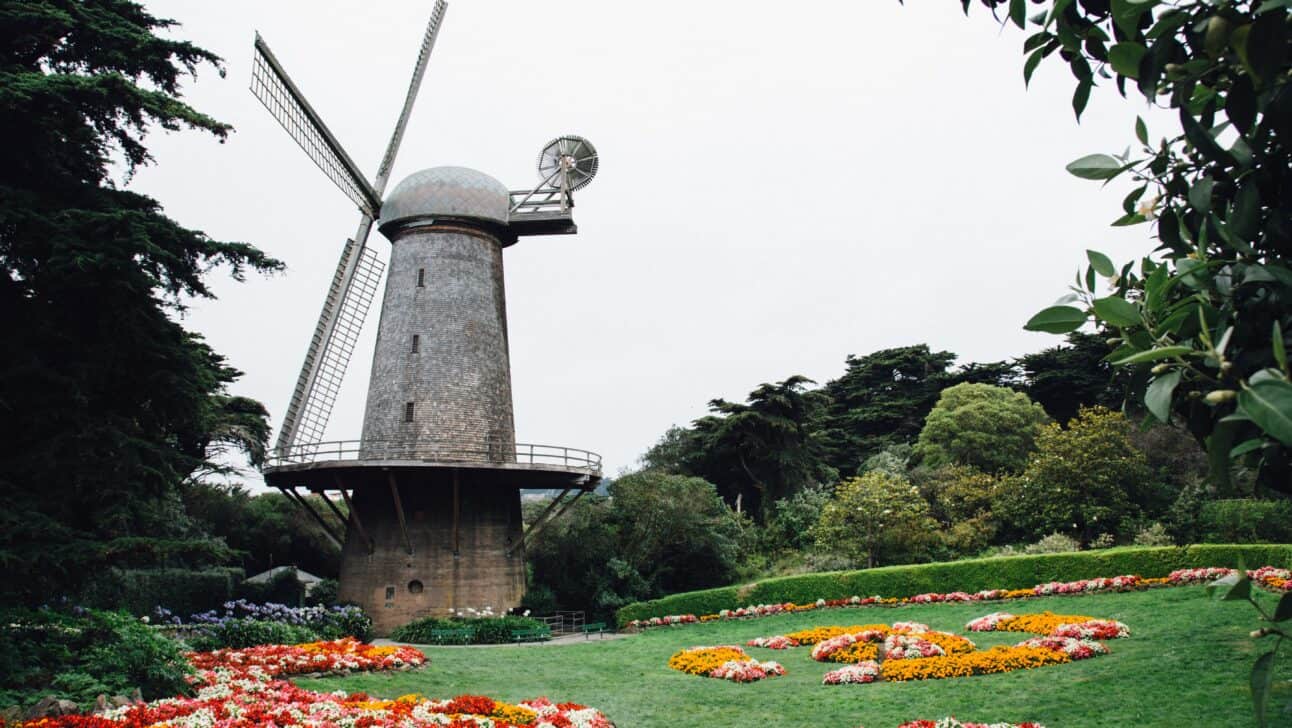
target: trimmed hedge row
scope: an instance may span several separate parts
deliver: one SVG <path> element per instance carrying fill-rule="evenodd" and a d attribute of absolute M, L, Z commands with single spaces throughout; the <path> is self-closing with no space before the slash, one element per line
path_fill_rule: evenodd
<path fill-rule="evenodd" d="M 791 602 L 806 603 L 821 599 L 839 599 L 857 596 L 907 597 L 922 593 L 1027 588 L 1042 583 L 1136 574 L 1145 577 L 1163 577 L 1176 569 L 1204 567 L 1237 567 L 1240 562 L 1251 568 L 1268 565 L 1285 567 L 1292 563 L 1292 545 L 1218 545 L 1207 544 L 1183 547 L 1119 548 L 1057 554 L 999 557 L 951 562 L 883 567 L 857 571 L 816 573 L 775 578 L 745 586 L 733 586 L 683 593 L 624 606 L 615 614 L 621 627 L 634 620 L 667 615 L 687 614 L 704 615 L 748 605 Z"/>
<path fill-rule="evenodd" d="M 243 569 L 231 567 L 212 567 L 204 570 L 172 569 L 108 569 L 92 581 L 78 598 L 84 605 L 109 609 L 123 609 L 139 616 L 150 615 L 157 606 L 164 607 L 178 614 L 192 614 L 217 608 L 234 597 L 236 584 L 242 580 Z"/>

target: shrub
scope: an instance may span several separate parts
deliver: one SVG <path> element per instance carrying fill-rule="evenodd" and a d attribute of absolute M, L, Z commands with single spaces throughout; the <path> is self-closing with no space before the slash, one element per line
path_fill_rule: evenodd
<path fill-rule="evenodd" d="M 236 595 L 240 599 L 255 603 L 273 603 L 294 606 L 305 606 L 305 586 L 300 582 L 295 567 L 281 569 L 264 582 L 258 583 L 243 581 L 236 587 Z"/>
<path fill-rule="evenodd" d="M 1209 502 L 1202 505 L 1200 520 L 1203 541 L 1211 543 L 1284 543 L 1292 540 L 1292 502 L 1280 500 L 1228 499 Z"/>
<path fill-rule="evenodd" d="M 1071 537 L 1058 533 L 1053 533 L 1046 536 L 1035 543 L 1027 546 L 1023 549 L 1023 553 L 1031 555 L 1075 552 L 1079 550 L 1079 543 Z"/>
<path fill-rule="evenodd" d="M 1087 543 L 1101 533 L 1118 531 L 1126 519 L 1136 513 L 1144 501 L 1150 474 L 1144 455 L 1132 445 L 1128 436 L 1131 427 L 1122 414 L 1098 407 L 1082 409 L 1066 431 L 1055 424 L 1045 427 L 1037 439 L 1037 450 L 1020 476 L 1002 479 L 993 503 L 993 511 L 1003 523 L 1010 524 L 1023 539 L 1030 539 L 1057 531 L 1072 535 Z"/>
<path fill-rule="evenodd" d="M 36 611 L 6 611 L 0 614 L 0 705 L 29 705 L 45 697 L 71 700 L 83 706 L 93 702 L 99 694 L 126 695 L 138 688 L 147 700 L 185 693 L 191 669 L 182 653 L 182 646 L 126 613 L 85 610 L 70 613 L 47 610 Z"/>
<path fill-rule="evenodd" d="M 391 639 L 395 641 L 419 644 L 445 644 L 449 643 L 470 644 L 504 644 L 511 641 L 512 630 L 543 628 L 545 624 L 538 620 L 522 616 L 506 615 L 497 617 L 463 618 L 425 617 L 401 626 L 392 632 Z M 431 632 L 438 629 L 464 629 L 472 629 L 472 636 L 465 640 L 435 638 Z"/>
<path fill-rule="evenodd" d="M 833 498 L 825 504 L 813 533 L 819 549 L 839 553 L 872 566 L 882 562 L 898 562 L 914 560 L 926 545 L 935 523 L 929 516 L 929 505 L 905 478 L 878 471 L 871 471 L 859 477 L 846 480 L 836 488 Z"/>
<path fill-rule="evenodd" d="M 943 390 L 936 405 L 927 417 L 914 449 L 914 460 L 931 468 L 951 464 L 968 465 L 989 473 L 1016 472 L 1024 467 L 1041 425 L 1049 421 L 1044 409 L 1030 400 L 1025 394 L 993 385 L 965 382 Z"/>
<path fill-rule="evenodd" d="M 289 645 L 317 641 L 324 636 L 306 626 L 270 621 L 250 619 L 230 619 L 217 624 L 208 625 L 203 627 L 186 641 L 196 651 L 208 651 L 224 648 L 242 648 L 274 644 L 284 644 Z"/>
<path fill-rule="evenodd" d="M 1174 540 L 1161 523 L 1154 522 L 1137 533 L 1134 538 L 1134 545 L 1139 546 L 1167 546 L 1174 545 Z"/>
<path fill-rule="evenodd" d="M 997 588 L 1027 588 L 1050 581 L 1067 581 L 1134 573 L 1146 577 L 1162 577 L 1177 569 L 1209 566 L 1270 565 L 1284 567 L 1292 565 L 1292 545 L 1195 545 L 1184 547 L 1137 548 L 1125 547 L 1102 550 L 1042 555 L 998 557 L 927 564 L 883 567 L 857 571 L 820 573 L 782 577 L 740 587 L 733 586 L 685 593 L 625 606 L 616 613 L 620 626 L 632 620 L 674 614 L 708 614 L 751 604 L 787 602 L 806 603 L 820 598 L 831 599 L 877 595 L 897 598 L 926 592 L 975 591 Z"/>
<path fill-rule="evenodd" d="M 326 607 L 320 606 L 297 608 L 275 603 L 255 604 L 241 599 L 225 603 L 221 609 L 194 614 L 185 621 L 161 608 L 154 613 L 160 621 L 178 624 L 183 623 L 200 626 L 190 643 L 197 649 L 204 650 L 226 647 L 243 647 L 280 643 L 291 644 L 350 636 L 365 641 L 371 634 L 372 621 L 361 608 L 351 605 Z"/>
<path fill-rule="evenodd" d="M 338 593 L 338 582 L 334 579 L 323 579 L 306 595 L 305 600 L 306 606 L 332 606 L 339 604 Z"/>

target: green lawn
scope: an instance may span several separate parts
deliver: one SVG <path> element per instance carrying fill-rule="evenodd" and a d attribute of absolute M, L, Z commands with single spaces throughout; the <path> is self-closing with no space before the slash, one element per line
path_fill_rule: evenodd
<path fill-rule="evenodd" d="M 1039 721 L 1051 728 L 1130 726 L 1253 725 L 1246 679 L 1257 650 L 1247 633 L 1254 628 L 1254 610 L 1243 602 L 1211 603 L 1200 586 L 1130 593 L 1048 598 L 997 604 L 963 604 L 828 610 L 750 620 L 658 629 L 626 639 L 559 646 L 520 647 L 424 648 L 432 662 L 419 672 L 301 680 L 300 685 L 314 689 L 364 691 L 387 698 L 415 691 L 434 698 L 473 692 L 512 702 L 539 696 L 588 704 L 602 710 L 621 728 L 660 726 L 748 727 L 800 726 L 893 728 L 906 719 L 953 716 L 972 721 Z M 962 633 L 965 622 L 993 611 L 1036 612 L 1046 610 L 1122 620 L 1133 630 L 1131 638 L 1107 642 L 1113 654 L 1069 664 L 997 675 L 903 683 L 827 686 L 819 684 L 829 665 L 812 661 L 806 647 L 781 652 L 749 648 L 755 658 L 781 660 L 789 674 L 748 685 L 686 675 L 666 668 L 668 657 L 681 647 L 729 643 L 819 625 L 917 620 L 937 629 Z M 979 646 L 1018 642 L 1027 636 L 1015 633 L 972 634 Z M 1292 658 L 1284 658 L 1277 667 L 1277 676 L 1292 677 Z M 1280 705 L 1292 696 L 1292 691 L 1282 687 L 1276 697 Z"/>

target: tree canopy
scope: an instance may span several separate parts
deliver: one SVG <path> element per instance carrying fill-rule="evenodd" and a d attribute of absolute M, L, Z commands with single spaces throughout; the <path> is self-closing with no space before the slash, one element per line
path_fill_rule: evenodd
<path fill-rule="evenodd" d="M 1016 472 L 1023 469 L 1041 425 L 1049 420 L 1043 409 L 1022 393 L 987 384 L 962 383 L 943 390 L 937 403 L 928 415 L 914 450 L 915 459 L 930 467 L 954 464 L 968 465 L 988 473 Z"/>
<path fill-rule="evenodd" d="M 143 140 L 150 129 L 196 129 L 223 139 L 230 129 L 180 100 L 180 83 L 202 64 L 219 68 L 220 58 L 191 44 L 157 35 L 174 25 L 125 0 L 25 1 L 0 0 L 0 125 L 6 136 L 0 155 L 0 305 L 6 324 L 7 343 L 0 352 L 0 544 L 0 562 L 5 565 L 4 593 L 34 600 L 76 580 L 84 571 L 148 552 L 147 541 L 174 533 L 174 522 L 156 504 L 197 471 L 219 469 L 209 458 L 212 447 L 234 446 L 258 457 L 268 431 L 262 406 L 224 391 L 240 375 L 216 352 L 174 320 L 186 297 L 212 297 L 203 277 L 215 266 L 224 266 L 239 280 L 247 270 L 274 271 L 281 265 L 247 243 L 219 241 L 168 218 L 155 200 L 120 187 L 113 170 L 128 175 L 152 161 Z M 112 545 L 124 539 L 133 545 L 125 551 Z"/>

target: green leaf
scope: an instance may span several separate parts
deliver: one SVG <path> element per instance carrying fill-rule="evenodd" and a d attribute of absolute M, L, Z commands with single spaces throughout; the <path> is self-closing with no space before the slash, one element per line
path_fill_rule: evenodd
<path fill-rule="evenodd" d="M 1181 380 L 1182 373 L 1179 369 L 1157 376 L 1147 388 L 1145 394 L 1144 401 L 1147 408 L 1153 416 L 1163 423 L 1169 423 L 1172 397 L 1175 389 Z"/>
<path fill-rule="evenodd" d="M 1092 180 L 1104 180 L 1111 179 L 1119 175 L 1124 170 L 1121 162 L 1110 155 L 1104 154 L 1091 154 L 1074 161 L 1067 165 L 1066 169 L 1070 173 L 1080 178 Z"/>
<path fill-rule="evenodd" d="M 1230 232 L 1242 240 L 1250 243 L 1256 239 L 1260 231 L 1260 212 L 1261 196 L 1258 186 L 1253 182 L 1248 182 L 1240 187 L 1236 194 L 1227 219 Z"/>
<path fill-rule="evenodd" d="M 1144 284 L 1146 296 L 1145 300 L 1146 306 L 1150 311 L 1158 309 L 1164 304 L 1167 291 L 1168 272 L 1165 265 L 1159 265 L 1147 277 Z"/>
<path fill-rule="evenodd" d="M 1111 278 L 1116 272 L 1115 267 L 1110 259 L 1105 255 L 1097 251 L 1091 250 L 1087 250 L 1087 257 L 1091 265 L 1100 276 Z"/>
<path fill-rule="evenodd" d="M 1266 380 L 1248 386 L 1238 393 L 1238 408 L 1252 419 L 1262 430 L 1285 445 L 1292 446 L 1292 383 Z"/>
<path fill-rule="evenodd" d="M 1272 622 L 1282 622 L 1292 618 L 1292 591 L 1282 595 L 1275 609 Z"/>
<path fill-rule="evenodd" d="M 1286 21 L 1286 12 L 1268 12 L 1257 17 L 1256 21 L 1252 24 L 1250 33 L 1246 41 L 1246 56 L 1254 75 L 1267 85 L 1286 63 L 1288 51 L 1288 33 Z"/>
<path fill-rule="evenodd" d="M 1025 87 L 1030 84 L 1030 80 L 1039 64 L 1046 55 L 1046 49 L 1042 48 L 1031 53 L 1027 59 L 1024 66 L 1024 73 Z"/>
<path fill-rule="evenodd" d="M 1077 120 L 1080 121 L 1081 116 L 1087 106 L 1094 83 L 1092 78 L 1084 78 L 1079 81 L 1073 96 L 1072 104 Z"/>
<path fill-rule="evenodd" d="M 1226 97 L 1225 110 L 1227 116 L 1241 134 L 1248 134 L 1255 122 L 1258 108 L 1256 94 L 1250 76 L 1242 75 L 1235 79 Z"/>
<path fill-rule="evenodd" d="M 1009 16 L 1018 28 L 1024 28 L 1026 21 L 1026 0 L 1010 0 L 1009 11 Z"/>
<path fill-rule="evenodd" d="M 1187 139 L 1202 155 L 1211 161 L 1227 166 L 1233 166 L 1236 162 L 1230 154 L 1218 145 L 1208 130 L 1204 129 L 1193 115 L 1188 105 L 1181 105 L 1180 114 L 1181 124 Z"/>
<path fill-rule="evenodd" d="M 1113 361 L 1112 364 L 1117 366 L 1137 364 L 1184 356 L 1194 352 L 1193 348 L 1185 346 L 1168 346 L 1139 352 L 1127 357 Z"/>
<path fill-rule="evenodd" d="M 1134 304 L 1116 295 L 1094 300 L 1093 305 L 1095 316 L 1113 326 L 1120 327 L 1126 327 L 1138 325 L 1142 322 L 1140 311 Z"/>
<path fill-rule="evenodd" d="M 1143 144 L 1147 146 L 1149 144 L 1148 137 L 1148 131 L 1146 125 L 1142 117 L 1136 117 L 1135 131 L 1137 139 Z"/>
<path fill-rule="evenodd" d="M 1135 79 L 1139 76 L 1140 63 L 1147 52 L 1147 48 L 1139 43 L 1131 42 L 1122 42 L 1114 45 L 1108 50 L 1109 61 L 1115 71 L 1124 76 Z M 1141 140 L 1146 144 L 1146 140 Z"/>
<path fill-rule="evenodd" d="M 1253 438 L 1231 449 L 1229 455 L 1230 460 L 1235 460 L 1249 453 L 1262 448 L 1265 444 L 1265 440 L 1258 438 Z"/>
<path fill-rule="evenodd" d="M 1113 222 L 1111 226 L 1117 227 L 1130 226 L 1143 223 L 1147 221 L 1147 218 L 1137 212 L 1124 215 Z"/>
<path fill-rule="evenodd" d="M 1205 214 L 1210 211 L 1213 188 L 1215 183 L 1213 179 L 1205 177 L 1195 182 L 1188 192 L 1188 199 L 1191 206 L 1196 210 Z"/>
<path fill-rule="evenodd" d="M 1111 11 L 1114 22 L 1121 31 L 1128 37 L 1135 37 L 1138 33 L 1138 28 L 1141 15 L 1157 3 L 1157 0 L 1111 0 Z"/>
<path fill-rule="evenodd" d="M 1096 289 L 1096 275 L 1093 267 L 1088 267 L 1085 276 L 1085 283 L 1087 291 L 1094 293 Z"/>
<path fill-rule="evenodd" d="M 1266 716 L 1269 698 L 1269 692 L 1273 679 L 1273 664 L 1276 650 L 1271 650 L 1259 656 L 1253 665 L 1250 681 L 1254 710 L 1258 727 L 1267 725 Z"/>
<path fill-rule="evenodd" d="M 1273 324 L 1272 339 L 1272 346 L 1274 355 L 1276 360 L 1284 372 L 1292 375 L 1292 370 L 1289 370 L 1287 354 L 1283 335 L 1280 323 L 1276 320 Z"/>
<path fill-rule="evenodd" d="M 1070 306 L 1051 306 L 1034 315 L 1024 326 L 1024 330 L 1061 334 L 1068 333 L 1077 329 L 1087 321 L 1087 314 L 1080 309 Z"/>

